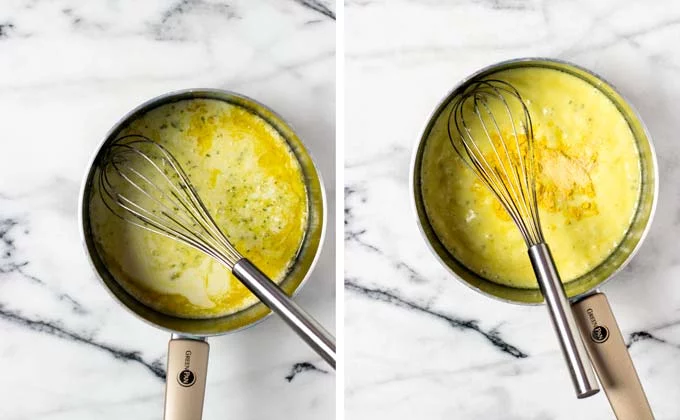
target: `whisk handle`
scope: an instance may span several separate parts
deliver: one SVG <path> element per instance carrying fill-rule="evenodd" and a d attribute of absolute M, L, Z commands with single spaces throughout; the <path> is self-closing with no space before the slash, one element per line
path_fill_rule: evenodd
<path fill-rule="evenodd" d="M 529 255 L 535 275 L 549 311 L 554 328 L 560 342 L 563 355 L 567 363 L 576 392 L 578 398 L 585 398 L 595 394 L 599 391 L 598 383 L 570 305 L 567 298 L 553 259 L 547 244 L 541 243 L 528 248 Z"/>
<path fill-rule="evenodd" d="M 327 331 L 313 318 L 293 301 L 278 285 L 271 280 L 247 259 L 243 258 L 234 265 L 232 272 L 248 289 L 273 311 L 279 315 L 301 338 L 331 366 L 335 369 L 336 363 L 336 351 L 335 338 Z"/>

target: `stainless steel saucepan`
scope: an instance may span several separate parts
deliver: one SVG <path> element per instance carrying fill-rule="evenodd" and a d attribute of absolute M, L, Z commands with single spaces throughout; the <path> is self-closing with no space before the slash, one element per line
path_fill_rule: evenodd
<path fill-rule="evenodd" d="M 309 276 L 319 256 L 325 232 L 325 219 L 326 205 L 324 187 L 319 173 L 301 141 L 288 124 L 279 116 L 263 105 L 249 98 L 227 91 L 212 89 L 193 89 L 173 92 L 152 99 L 136 108 L 124 117 L 113 127 L 95 153 L 84 179 L 80 194 L 79 215 L 82 236 L 89 259 L 102 282 L 117 301 L 141 319 L 156 327 L 172 333 L 168 349 L 166 397 L 164 419 L 169 420 L 197 420 L 201 418 L 207 371 L 208 349 L 207 337 L 238 331 L 254 324 L 270 314 L 270 310 L 260 302 L 238 312 L 222 317 L 203 319 L 192 319 L 175 317 L 157 311 L 141 303 L 121 286 L 98 251 L 92 234 L 89 207 L 92 200 L 97 200 L 94 185 L 94 174 L 104 151 L 130 123 L 149 111 L 165 104 L 192 99 L 210 99 L 224 101 L 260 117 L 278 131 L 288 144 L 300 164 L 308 196 L 308 224 L 300 250 L 292 267 L 279 286 L 289 295 L 295 294 Z"/>
<path fill-rule="evenodd" d="M 421 189 L 421 177 L 423 153 L 428 139 L 435 134 L 433 128 L 440 118 L 449 118 L 445 111 L 452 101 L 473 82 L 505 70 L 530 67 L 553 69 L 578 77 L 600 91 L 615 104 L 627 122 L 635 138 L 638 147 L 642 181 L 637 210 L 629 228 L 620 244 L 603 262 L 586 274 L 564 285 L 583 340 L 602 386 L 618 419 L 643 420 L 654 418 L 627 349 L 606 297 L 597 289 L 631 260 L 639 248 L 651 224 L 657 199 L 658 187 L 658 171 L 655 153 L 648 133 L 640 118 L 631 106 L 611 85 L 592 72 L 567 62 L 542 58 L 527 58 L 501 62 L 482 69 L 460 83 L 442 100 L 429 119 L 414 151 L 411 167 L 411 191 L 419 227 L 429 247 L 444 266 L 458 279 L 478 292 L 507 302 L 525 304 L 538 304 L 544 301 L 538 286 L 532 289 L 515 288 L 493 282 L 468 269 L 441 243 L 427 216 Z"/>

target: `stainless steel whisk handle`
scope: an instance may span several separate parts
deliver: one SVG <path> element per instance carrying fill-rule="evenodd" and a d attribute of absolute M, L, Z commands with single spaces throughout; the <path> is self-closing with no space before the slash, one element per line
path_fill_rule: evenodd
<path fill-rule="evenodd" d="M 327 331 L 312 317 L 295 303 L 278 285 L 271 280 L 247 259 L 243 258 L 236 263 L 232 270 L 233 274 L 256 296 L 267 306 L 281 317 L 305 342 L 329 364 L 335 369 L 336 365 L 336 351 L 335 338 Z"/>
<path fill-rule="evenodd" d="M 564 357 L 567 363 L 576 392 L 578 398 L 585 398 L 595 394 L 599 391 L 598 382 L 575 320 L 572 310 L 567 298 L 553 259 L 547 244 L 540 243 L 529 248 L 528 252 L 539 286 L 547 305 L 553 325 L 559 339 Z"/>

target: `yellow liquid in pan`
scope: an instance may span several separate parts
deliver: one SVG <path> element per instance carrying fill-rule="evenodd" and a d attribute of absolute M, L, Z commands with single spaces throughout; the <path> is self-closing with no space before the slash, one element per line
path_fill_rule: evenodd
<path fill-rule="evenodd" d="M 300 166 L 286 142 L 276 130 L 259 117 L 242 108 L 216 100 L 194 99 L 164 105 L 149 112 L 135 121 L 121 134 L 142 134 L 164 145 L 180 162 L 211 214 L 237 250 L 275 281 L 282 281 L 293 263 L 300 247 L 307 227 L 307 194 Z M 117 281 L 130 293 L 143 303 L 161 312 L 181 317 L 196 318 L 224 315 L 240 311 L 258 300 L 221 264 L 195 250 L 176 241 L 123 222 L 106 208 L 96 195 L 90 203 L 90 214 L 93 232 L 98 251 Z"/>
<path fill-rule="evenodd" d="M 545 238 L 551 249 L 563 282 L 571 281 L 587 273 L 606 259 L 622 240 L 634 216 L 640 193 L 641 177 L 638 151 L 634 137 L 626 121 L 614 104 L 596 88 L 576 77 L 556 70 L 537 68 L 522 68 L 495 73 L 491 78 L 507 81 L 516 87 L 528 106 L 533 123 L 538 170 L 536 185 L 540 216 Z M 537 284 L 527 253 L 527 249 L 518 229 L 499 202 L 456 153 L 447 135 L 446 111 L 436 123 L 424 149 L 421 177 L 423 200 L 430 223 L 443 245 L 464 265 L 481 276 L 497 283 L 519 288 L 536 288 Z"/>

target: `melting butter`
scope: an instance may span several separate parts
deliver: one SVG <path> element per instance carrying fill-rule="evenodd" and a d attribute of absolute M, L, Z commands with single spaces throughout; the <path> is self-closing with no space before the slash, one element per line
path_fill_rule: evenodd
<path fill-rule="evenodd" d="M 290 269 L 300 248 L 307 226 L 307 194 L 300 165 L 286 142 L 277 131 L 264 120 L 242 108 L 217 100 L 192 99 L 165 105 L 152 110 L 131 123 L 121 134 L 142 134 L 165 146 L 180 162 L 211 214 L 237 250 L 275 281 L 281 281 Z M 93 232 L 98 251 L 117 281 L 130 293 L 143 303 L 161 312 L 180 317 L 199 318 L 218 316 L 234 313 L 258 301 L 225 267 L 198 251 L 173 240 L 126 223 L 116 217 L 104 206 L 100 198 L 94 196 L 89 209 Z"/>

